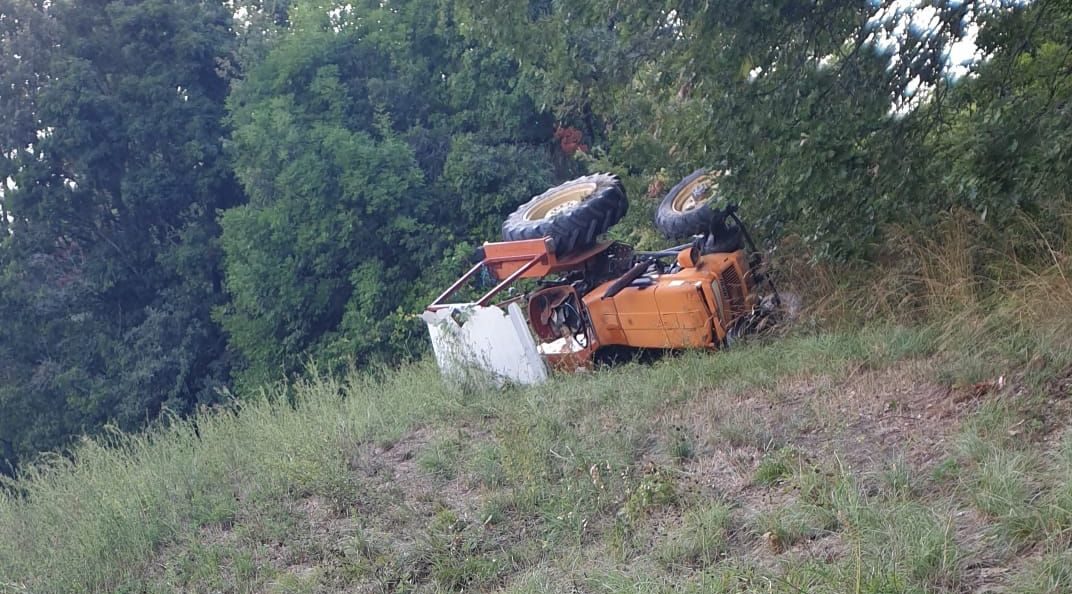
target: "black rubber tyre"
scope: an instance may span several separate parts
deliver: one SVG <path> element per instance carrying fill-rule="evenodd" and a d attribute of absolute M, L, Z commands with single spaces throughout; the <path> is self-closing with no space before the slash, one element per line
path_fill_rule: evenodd
<path fill-rule="evenodd" d="M 718 191 L 717 180 L 707 174 L 707 169 L 701 169 L 692 173 L 672 188 L 659 205 L 655 215 L 655 226 L 668 240 L 704 233 L 709 229 L 720 203 L 725 202 Z"/>
<path fill-rule="evenodd" d="M 620 220 L 629 209 L 624 189 L 618 177 L 608 174 L 595 174 L 576 179 L 549 189 L 522 205 L 505 220 L 502 227 L 504 241 L 513 241 L 549 237 L 553 240 L 556 254 L 560 255 L 592 245 L 599 236 Z"/>

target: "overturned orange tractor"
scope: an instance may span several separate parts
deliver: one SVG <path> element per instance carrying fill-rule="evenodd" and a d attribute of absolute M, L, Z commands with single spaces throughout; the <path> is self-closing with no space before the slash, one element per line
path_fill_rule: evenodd
<path fill-rule="evenodd" d="M 552 188 L 519 207 L 503 224 L 504 242 L 486 243 L 479 252 L 479 262 L 433 302 L 422 316 L 428 325 L 439 366 L 450 376 L 479 371 L 500 380 L 531 384 L 547 378 L 548 368 L 583 369 L 603 355 L 636 349 L 722 348 L 744 334 L 763 330 L 776 322 L 782 309 L 780 299 L 766 271 L 765 262 L 731 204 L 719 205 L 717 175 L 700 170 L 685 178 L 665 196 L 655 216 L 656 228 L 670 239 L 692 236 L 691 242 L 661 251 L 636 251 L 626 244 L 598 239 L 626 214 L 628 206 L 623 186 L 615 176 L 600 174 L 583 177 Z M 452 296 L 471 288 L 478 279 L 492 282 L 471 302 L 451 302 Z"/>

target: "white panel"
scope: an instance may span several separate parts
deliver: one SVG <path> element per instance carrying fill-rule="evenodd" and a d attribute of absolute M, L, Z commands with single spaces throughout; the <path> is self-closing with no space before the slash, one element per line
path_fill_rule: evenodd
<path fill-rule="evenodd" d="M 437 362 L 444 375 L 450 377 L 464 377 L 474 369 L 486 373 L 497 383 L 514 382 L 521 384 L 535 384 L 547 380 L 546 367 L 536 348 L 536 344 L 520 309 L 516 303 L 510 303 L 506 311 L 498 307 L 484 307 L 472 305 L 456 306 L 422 314 L 422 318 L 428 326 Z"/>

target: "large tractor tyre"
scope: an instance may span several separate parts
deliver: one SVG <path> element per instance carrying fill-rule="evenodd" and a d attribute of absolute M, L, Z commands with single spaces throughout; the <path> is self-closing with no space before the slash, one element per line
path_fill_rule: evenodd
<path fill-rule="evenodd" d="M 608 174 L 595 174 L 573 180 L 547 190 L 521 206 L 506 219 L 502 227 L 504 241 L 537 239 L 547 237 L 552 238 L 556 255 L 562 255 L 594 244 L 599 235 L 607 231 L 627 213 L 628 205 L 624 189 L 618 177 Z"/>
<path fill-rule="evenodd" d="M 692 173 L 672 188 L 659 205 L 655 215 L 655 226 L 667 239 L 675 239 L 704 233 L 709 230 L 717 212 L 718 203 L 724 202 L 718 190 L 717 174 L 708 174 L 704 168 Z"/>

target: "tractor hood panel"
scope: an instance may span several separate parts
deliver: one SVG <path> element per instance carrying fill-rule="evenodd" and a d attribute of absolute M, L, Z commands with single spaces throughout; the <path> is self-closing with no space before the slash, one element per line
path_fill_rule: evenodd
<path fill-rule="evenodd" d="M 602 345 L 623 344 L 636 347 L 659 348 L 704 347 L 712 345 L 712 314 L 700 281 L 683 281 L 676 275 L 664 275 L 656 277 L 642 277 L 649 280 L 637 281 L 643 286 L 630 286 L 608 299 L 601 299 L 609 284 L 592 292 L 585 302 L 596 324 Z"/>

